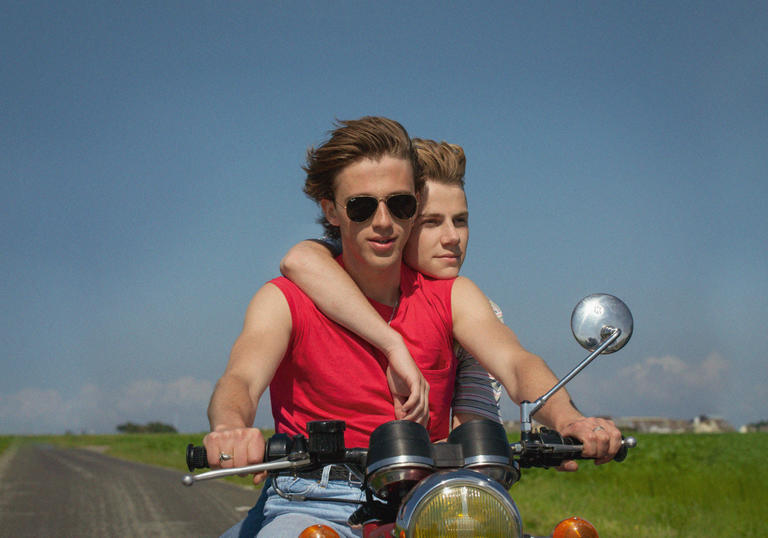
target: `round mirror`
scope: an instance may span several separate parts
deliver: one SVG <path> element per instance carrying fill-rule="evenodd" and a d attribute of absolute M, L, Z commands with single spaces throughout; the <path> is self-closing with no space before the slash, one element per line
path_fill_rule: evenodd
<path fill-rule="evenodd" d="M 622 348 L 629 340 L 633 331 L 633 319 L 630 310 L 621 300 L 614 296 L 607 294 L 592 294 L 581 300 L 574 309 L 571 318 L 571 328 L 574 336 L 581 346 L 590 351 L 594 351 L 602 342 L 612 334 L 613 329 L 621 329 L 621 334 L 616 341 L 603 351 L 604 354 L 612 353 Z"/>

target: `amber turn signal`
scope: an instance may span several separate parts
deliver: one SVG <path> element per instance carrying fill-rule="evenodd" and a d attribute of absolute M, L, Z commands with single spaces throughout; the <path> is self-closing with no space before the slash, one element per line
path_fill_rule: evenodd
<path fill-rule="evenodd" d="M 552 538 L 600 538 L 596 529 L 588 520 L 577 517 L 572 517 L 562 521 L 556 526 L 552 535 Z"/>
<path fill-rule="evenodd" d="M 336 531 L 329 527 L 324 525 L 317 524 L 306 528 L 301 533 L 298 538 L 339 538 L 339 535 Z"/>

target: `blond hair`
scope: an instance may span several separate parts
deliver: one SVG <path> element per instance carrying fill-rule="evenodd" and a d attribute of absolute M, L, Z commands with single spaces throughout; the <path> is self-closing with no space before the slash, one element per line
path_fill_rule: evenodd
<path fill-rule="evenodd" d="M 458 145 L 426 139 L 414 138 L 413 143 L 416 148 L 422 179 L 435 181 L 442 184 L 459 186 L 463 191 L 466 160 L 463 148 Z"/>

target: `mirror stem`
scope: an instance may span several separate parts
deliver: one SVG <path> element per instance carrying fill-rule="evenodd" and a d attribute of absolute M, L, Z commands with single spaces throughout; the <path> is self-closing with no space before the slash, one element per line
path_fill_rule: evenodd
<path fill-rule="evenodd" d="M 524 401 L 520 403 L 521 423 L 521 440 L 526 440 L 531 432 L 532 428 L 531 420 L 533 415 L 559 390 L 570 381 L 608 347 L 621 336 L 621 330 L 617 328 L 607 328 L 603 329 L 611 332 L 610 336 L 586 358 L 582 361 L 545 394 L 537 399 L 535 402 Z"/>

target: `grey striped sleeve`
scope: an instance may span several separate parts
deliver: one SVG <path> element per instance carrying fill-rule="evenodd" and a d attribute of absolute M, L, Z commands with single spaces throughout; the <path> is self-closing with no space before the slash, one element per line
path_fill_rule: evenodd
<path fill-rule="evenodd" d="M 499 404 L 502 390 L 500 383 L 479 364 L 477 360 L 458 344 L 455 352 L 458 362 L 452 409 L 454 415 L 459 412 L 476 414 L 496 421 L 501 422 L 501 417 Z M 489 300 L 498 318 L 503 322 L 503 316 L 501 310 L 494 302 Z"/>

